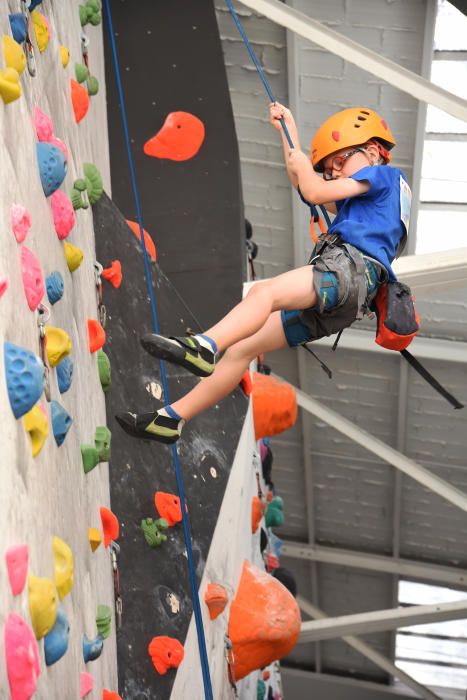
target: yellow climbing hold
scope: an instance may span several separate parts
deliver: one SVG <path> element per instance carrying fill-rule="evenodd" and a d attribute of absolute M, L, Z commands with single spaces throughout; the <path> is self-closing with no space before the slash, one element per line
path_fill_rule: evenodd
<path fill-rule="evenodd" d="M 49 42 L 50 37 L 49 28 L 48 24 L 45 18 L 38 10 L 34 10 L 31 14 L 31 18 L 33 22 L 37 44 L 40 52 L 44 52 Z"/>
<path fill-rule="evenodd" d="M 3 50 L 5 61 L 7 67 L 15 69 L 20 76 L 26 66 L 26 56 L 21 46 L 11 37 L 7 35 L 3 35 Z"/>
<path fill-rule="evenodd" d="M 38 455 L 42 448 L 48 435 L 49 429 L 48 419 L 45 410 L 37 404 L 25 415 L 23 420 L 26 431 L 29 433 L 32 445 L 32 456 L 35 457 Z"/>
<path fill-rule="evenodd" d="M 53 541 L 54 571 L 55 579 L 55 583 L 60 600 L 62 600 L 71 590 L 73 586 L 74 574 L 74 564 L 72 551 L 68 544 L 55 535 Z"/>
<path fill-rule="evenodd" d="M 60 47 L 60 53 L 62 65 L 64 67 L 68 66 L 70 55 L 69 49 L 66 46 L 62 45 Z"/>
<path fill-rule="evenodd" d="M 68 334 L 62 329 L 46 325 L 45 330 L 47 342 L 46 347 L 49 365 L 54 368 L 57 365 L 71 352 L 72 346 L 71 340 Z"/>
<path fill-rule="evenodd" d="M 5 104 L 12 102 L 20 97 L 23 92 L 19 83 L 19 73 L 13 68 L 7 68 L 4 70 L 0 70 L 0 94 Z"/>
<path fill-rule="evenodd" d="M 57 602 L 54 584 L 49 578 L 41 578 L 30 575 L 28 579 L 30 616 L 35 635 L 37 640 L 43 638 L 52 628 L 55 622 L 57 614 Z"/>
<path fill-rule="evenodd" d="M 97 549 L 101 543 L 102 540 L 100 532 L 97 528 L 89 528 L 89 540 L 91 548 L 93 552 L 97 550 Z"/>
<path fill-rule="evenodd" d="M 64 250 L 67 263 L 70 272 L 73 272 L 81 265 L 84 255 L 83 251 L 79 247 L 65 241 L 64 246 Z"/>

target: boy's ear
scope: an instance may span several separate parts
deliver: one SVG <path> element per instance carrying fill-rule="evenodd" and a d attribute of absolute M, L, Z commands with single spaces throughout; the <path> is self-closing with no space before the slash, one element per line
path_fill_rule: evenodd
<path fill-rule="evenodd" d="M 372 165 L 374 165 L 380 161 L 380 152 L 378 147 L 375 143 L 371 141 L 367 143 L 365 148 L 369 156 L 372 163 Z"/>

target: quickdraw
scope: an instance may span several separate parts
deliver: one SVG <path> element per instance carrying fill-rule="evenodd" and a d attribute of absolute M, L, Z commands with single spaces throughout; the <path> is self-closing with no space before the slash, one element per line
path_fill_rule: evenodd
<path fill-rule="evenodd" d="M 49 368 L 46 349 L 47 339 L 46 337 L 45 326 L 50 317 L 50 309 L 41 303 L 37 308 L 38 316 L 37 323 L 39 330 L 39 347 L 40 357 L 44 366 L 44 391 L 47 401 L 51 402 L 50 375 L 50 366 Z"/>
<path fill-rule="evenodd" d="M 105 329 L 107 317 L 107 313 L 106 308 L 102 301 L 103 297 L 103 287 L 102 278 L 103 266 L 99 262 L 95 261 L 94 264 L 94 271 L 96 288 L 97 296 L 97 307 L 98 317 L 99 321 L 104 329 Z"/>
<path fill-rule="evenodd" d="M 233 646 L 232 642 L 228 636 L 224 634 L 224 653 L 227 666 L 228 680 L 233 692 L 233 696 L 238 699 L 238 688 L 237 688 L 234 670 L 235 659 L 233 650 Z"/>
<path fill-rule="evenodd" d="M 36 63 L 33 45 L 30 39 L 29 28 L 29 8 L 31 4 L 31 0 L 21 0 L 21 8 L 26 24 L 26 37 L 23 43 L 23 49 L 25 53 L 28 72 L 31 77 L 36 77 Z"/>
<path fill-rule="evenodd" d="M 112 541 L 110 545 L 110 556 L 111 558 L 114 586 L 115 610 L 116 614 L 116 627 L 118 631 L 122 625 L 123 603 L 120 590 L 120 574 L 118 564 L 118 556 L 120 552 L 120 547 L 116 542 Z"/>

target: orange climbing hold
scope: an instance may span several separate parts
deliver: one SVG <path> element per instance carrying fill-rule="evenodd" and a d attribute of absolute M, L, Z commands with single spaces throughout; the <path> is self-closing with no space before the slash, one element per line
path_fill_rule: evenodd
<path fill-rule="evenodd" d="M 279 381 L 273 377 L 259 373 L 254 373 L 252 395 L 255 432 L 257 440 L 263 437 L 276 435 L 292 427 L 296 423 L 298 409 L 295 391 L 291 385 Z"/>
<path fill-rule="evenodd" d="M 164 676 L 170 668 L 178 668 L 184 657 L 184 649 L 181 643 L 176 639 L 165 636 L 159 636 L 153 638 L 150 643 L 148 649 L 149 654 L 158 673 Z"/>
<path fill-rule="evenodd" d="M 260 522 L 264 514 L 264 505 L 262 501 L 257 495 L 252 498 L 252 534 L 256 533 Z"/>
<path fill-rule="evenodd" d="M 110 691 L 106 689 L 103 689 L 102 694 L 102 700 L 122 700 L 121 696 L 116 692 L 114 691 Z"/>
<path fill-rule="evenodd" d="M 148 254 L 152 259 L 155 263 L 157 257 L 156 252 L 156 248 L 154 243 L 149 233 L 143 228 L 144 238 L 146 250 Z M 140 228 L 138 223 L 133 221 L 127 220 L 127 224 L 139 240 L 141 240 L 140 232 Z"/>
<path fill-rule="evenodd" d="M 121 284 L 122 280 L 122 271 L 121 262 L 118 260 L 114 260 L 109 268 L 103 269 L 101 276 L 106 280 L 110 282 L 114 288 L 119 288 Z"/>
<path fill-rule="evenodd" d="M 90 99 L 88 91 L 80 84 L 71 78 L 71 99 L 76 123 L 79 123 L 87 113 L 89 108 Z"/>
<path fill-rule="evenodd" d="M 249 371 L 250 370 L 246 370 L 242 377 L 241 382 L 240 382 L 243 390 L 246 395 L 246 396 L 250 396 L 252 392 L 252 382 L 251 375 Z"/>
<path fill-rule="evenodd" d="M 182 515 L 179 497 L 170 493 L 160 492 L 156 492 L 154 498 L 156 508 L 160 516 L 166 519 L 169 525 L 172 526 L 182 521 Z"/>
<path fill-rule="evenodd" d="M 268 681 L 270 677 L 270 672 L 266 670 L 264 670 L 262 676 L 264 681 Z"/>
<path fill-rule="evenodd" d="M 106 341 L 106 336 L 105 331 L 99 321 L 91 319 L 89 319 L 88 322 L 89 349 L 91 353 L 93 353 L 102 348 Z"/>
<path fill-rule="evenodd" d="M 170 113 L 167 117 L 162 127 L 156 135 L 145 143 L 144 148 L 144 153 L 149 156 L 177 161 L 184 161 L 194 157 L 201 147 L 205 137 L 205 128 L 203 122 L 197 117 L 190 113 L 181 111 Z"/>
<path fill-rule="evenodd" d="M 210 583 L 207 587 L 205 594 L 205 602 L 209 611 L 210 619 L 213 620 L 217 618 L 224 610 L 228 602 L 228 595 L 226 590 L 223 585 Z"/>
<path fill-rule="evenodd" d="M 264 667 L 288 654 L 296 644 L 300 634 L 301 620 L 297 602 L 290 592 L 275 578 L 245 561 L 236 596 L 231 605 L 228 631 L 228 635 L 232 642 L 235 662 L 234 667 L 235 679 L 240 680 L 253 671 Z"/>
<path fill-rule="evenodd" d="M 113 512 L 109 509 L 105 507 L 100 507 L 100 513 L 103 531 L 104 533 L 104 545 L 106 549 L 112 540 L 117 540 L 119 536 L 119 522 L 117 518 Z"/>

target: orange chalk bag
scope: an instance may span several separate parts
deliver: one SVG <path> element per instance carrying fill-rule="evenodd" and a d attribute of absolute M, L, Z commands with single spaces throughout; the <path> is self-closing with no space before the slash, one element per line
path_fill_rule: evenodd
<path fill-rule="evenodd" d="M 416 311 L 411 290 L 408 286 L 399 282 L 385 282 L 379 289 L 374 301 L 374 307 L 377 317 L 377 325 L 375 342 L 384 348 L 396 351 L 401 351 L 406 349 L 420 329 L 420 318 Z"/>

